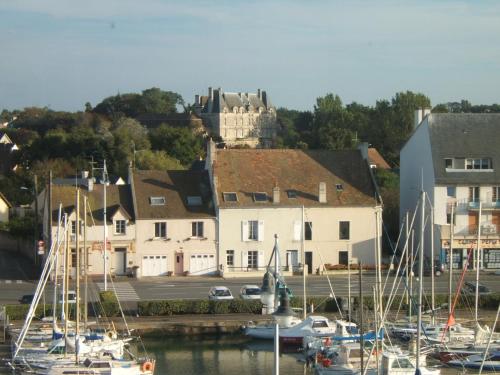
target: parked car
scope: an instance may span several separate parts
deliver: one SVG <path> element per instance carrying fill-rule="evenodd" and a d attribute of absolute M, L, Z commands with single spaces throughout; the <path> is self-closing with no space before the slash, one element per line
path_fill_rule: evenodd
<path fill-rule="evenodd" d="M 70 304 L 75 304 L 76 302 L 76 292 L 72 290 L 69 290 L 68 293 L 67 303 Z M 63 301 L 63 297 L 62 292 L 59 296 L 59 303 L 62 303 Z M 64 298 L 66 298 L 65 295 Z"/>
<path fill-rule="evenodd" d="M 476 292 L 476 282 L 474 281 L 466 281 L 463 286 L 462 289 L 462 293 L 467 294 L 473 294 L 473 296 Z M 479 283 L 478 288 L 479 295 L 487 295 L 491 294 L 491 292 L 490 288 L 489 288 L 484 285 L 480 284 Z"/>
<path fill-rule="evenodd" d="M 260 287 L 256 285 L 244 285 L 240 290 L 240 296 L 242 299 L 251 300 L 258 300 L 260 299 L 261 291 Z"/>
<path fill-rule="evenodd" d="M 31 304 L 34 298 L 34 295 L 30 294 L 28 295 L 23 295 L 19 300 L 20 303 L 23 304 Z"/>
<path fill-rule="evenodd" d="M 233 300 L 234 298 L 231 293 L 231 292 L 227 287 L 223 286 L 215 286 L 211 288 L 210 288 L 208 296 L 210 301 L 211 300 L 215 301 L 222 300 Z"/>

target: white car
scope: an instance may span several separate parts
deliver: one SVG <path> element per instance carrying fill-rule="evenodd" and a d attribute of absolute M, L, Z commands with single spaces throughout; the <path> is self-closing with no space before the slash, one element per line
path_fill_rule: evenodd
<path fill-rule="evenodd" d="M 232 295 L 230 290 L 227 287 L 223 286 L 215 286 L 211 288 L 210 287 L 208 298 L 209 296 L 209 300 L 219 301 L 220 300 L 232 300 L 234 299 Z"/>
<path fill-rule="evenodd" d="M 244 285 L 240 290 L 240 296 L 242 299 L 249 300 L 260 300 L 261 292 L 261 290 L 259 286 L 255 285 Z"/>

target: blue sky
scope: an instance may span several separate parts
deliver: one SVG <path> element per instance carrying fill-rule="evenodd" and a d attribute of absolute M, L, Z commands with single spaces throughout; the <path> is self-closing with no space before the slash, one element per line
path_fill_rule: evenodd
<path fill-rule="evenodd" d="M 155 87 L 180 93 L 191 104 L 196 93 L 206 94 L 208 86 L 221 87 L 227 91 L 256 92 L 257 88 L 266 89 L 274 105 L 298 109 L 313 109 L 316 98 L 330 92 L 338 94 L 346 104 L 354 101 L 369 105 L 380 99 L 389 99 L 398 91 L 411 90 L 429 95 L 433 104 L 466 99 L 475 104 L 499 103 L 500 71 L 500 1 L 473 1 L 406 0 L 348 1 L 275 1 L 228 1 L 92 0 L 78 1 L 56 0 L 0 0 L 0 108 L 15 109 L 30 106 L 47 106 L 55 110 L 82 110 L 88 100 L 94 105 L 107 96 Z"/>

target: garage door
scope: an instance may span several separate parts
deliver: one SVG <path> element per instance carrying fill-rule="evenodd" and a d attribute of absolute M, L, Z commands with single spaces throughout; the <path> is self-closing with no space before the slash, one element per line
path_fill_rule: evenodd
<path fill-rule="evenodd" d="M 142 276 L 160 276 L 167 275 L 167 255 L 145 255 L 142 259 L 142 273 L 141 271 Z"/>
<path fill-rule="evenodd" d="M 201 275 L 212 274 L 217 271 L 215 259 L 215 255 L 199 254 L 194 254 L 196 255 L 191 255 L 190 260 L 190 267 L 189 271 L 191 275 Z"/>

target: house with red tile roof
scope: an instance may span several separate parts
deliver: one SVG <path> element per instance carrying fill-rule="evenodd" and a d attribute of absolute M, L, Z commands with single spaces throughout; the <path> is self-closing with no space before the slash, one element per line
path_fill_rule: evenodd
<path fill-rule="evenodd" d="M 262 273 L 267 265 L 273 248 L 275 233 L 279 236 L 281 262 L 289 271 L 299 270 L 305 264 L 308 274 L 323 269 L 324 264 L 345 264 L 359 260 L 365 264 L 374 264 L 375 249 L 380 243 L 381 223 L 381 203 L 367 161 L 358 150 L 327 151 L 323 150 L 257 149 L 219 149 L 211 142 L 208 149 L 207 168 L 210 174 L 218 221 L 219 257 L 225 276 Z"/>

